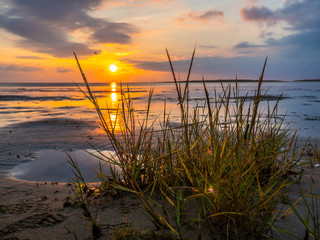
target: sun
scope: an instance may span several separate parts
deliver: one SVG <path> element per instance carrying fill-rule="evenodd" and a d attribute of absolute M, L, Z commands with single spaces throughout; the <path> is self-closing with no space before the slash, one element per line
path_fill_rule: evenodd
<path fill-rule="evenodd" d="M 111 64 L 109 67 L 109 69 L 111 72 L 115 72 L 119 69 L 118 68 L 115 64 Z"/>

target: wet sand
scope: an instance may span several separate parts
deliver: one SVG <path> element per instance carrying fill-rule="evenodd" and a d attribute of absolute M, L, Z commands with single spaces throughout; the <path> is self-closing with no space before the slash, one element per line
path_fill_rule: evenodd
<path fill-rule="evenodd" d="M 26 161 L 30 161 L 34 153 L 40 150 L 47 149 L 53 149 L 65 151 L 80 149 L 88 149 L 90 143 L 98 148 L 109 148 L 107 139 L 96 122 L 87 122 L 62 118 L 56 118 L 37 121 L 33 121 L 10 125 L 0 129 L 0 172 L 6 172 L 11 168 Z"/>
<path fill-rule="evenodd" d="M 17 165 L 32 159 L 32 155 L 38 151 L 45 149 L 73 150 L 89 148 L 86 139 L 99 148 L 109 149 L 105 135 L 100 131 L 97 122 L 85 122 L 67 119 L 52 119 L 12 125 L 1 129 L 0 131 L 0 239 L 91 239 L 92 235 L 89 222 L 84 217 L 82 211 L 79 207 L 74 207 L 68 203 L 75 201 L 72 184 L 51 182 L 43 182 L 23 181 L 12 178 L 9 174 L 10 169 Z M 97 220 L 103 231 L 103 239 L 112 239 L 111 234 L 116 227 L 123 227 L 130 223 L 139 229 L 146 229 L 155 230 L 154 226 L 145 216 L 142 211 L 142 206 L 134 194 L 123 194 L 117 195 L 111 192 L 105 196 L 98 198 L 91 196 L 89 206 L 93 214 L 97 213 Z M 320 168 L 305 168 L 299 184 L 304 194 L 314 187 L 313 194 L 320 195 Z M 276 227 L 282 228 L 303 238 L 305 230 L 295 216 L 292 214 L 277 221 Z M 301 195 L 300 188 L 296 185 L 288 191 L 290 201 L 295 202 Z M 279 235 L 275 232 L 273 238 L 280 239 L 293 239 L 286 235 Z M 286 210 L 290 207 L 285 204 L 279 204 L 279 209 Z M 303 213 L 302 201 L 297 206 L 298 210 Z M 305 139 L 300 139 L 301 146 Z"/>
<path fill-rule="evenodd" d="M 80 149 L 88 149 L 89 143 L 104 150 L 109 148 L 105 135 L 101 132 L 97 122 L 84 122 L 67 119 L 51 119 L 47 120 L 28 122 L 13 125 L 0 129 L 0 239 L 90 239 L 91 235 L 90 222 L 84 218 L 81 208 L 69 206 L 75 199 L 73 191 L 75 185 L 66 183 L 25 181 L 16 179 L 10 176 L 10 169 L 25 162 L 32 161 L 32 158 L 37 151 L 45 149 L 50 149 L 66 151 Z M 97 211 L 97 218 L 106 238 L 110 238 L 114 228 L 124 226 L 128 223 L 138 219 L 137 224 L 141 223 L 145 226 L 146 220 L 139 206 L 139 202 L 134 195 L 126 194 L 126 197 L 115 196 L 111 194 L 94 200 L 89 204 L 93 214 Z"/>

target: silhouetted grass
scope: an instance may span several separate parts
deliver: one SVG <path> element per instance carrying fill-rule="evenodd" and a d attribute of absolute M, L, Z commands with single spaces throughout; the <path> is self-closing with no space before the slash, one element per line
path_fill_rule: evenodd
<path fill-rule="evenodd" d="M 109 120 L 111 112 L 104 114 L 101 109 L 75 55 L 86 88 L 83 92 L 95 107 L 102 127 L 109 139 L 116 153 L 114 156 L 102 156 L 105 162 L 121 167 L 121 172 L 112 171 L 112 176 L 99 175 L 101 185 L 135 193 L 141 201 L 146 212 L 158 229 L 169 229 L 177 237 L 184 240 L 187 229 L 192 228 L 199 239 L 204 232 L 210 232 L 218 238 L 227 239 L 259 239 L 265 237 L 272 227 L 275 216 L 276 204 L 283 198 L 286 188 L 292 181 L 289 175 L 298 160 L 295 151 L 295 134 L 289 138 L 289 131 L 277 117 L 277 102 L 273 108 L 269 107 L 265 112 L 260 112 L 259 105 L 262 96 L 261 89 L 267 58 L 264 64 L 253 100 L 247 105 L 245 96 L 240 97 L 237 82 L 235 87 L 222 86 L 222 93 L 213 92 L 214 102 L 203 79 L 206 102 L 205 108 L 191 108 L 189 102 L 189 79 L 195 52 L 193 52 L 187 78 L 183 84 L 178 81 L 169 54 L 167 50 L 169 63 L 176 88 L 178 103 L 180 110 L 180 127 L 173 127 L 170 121 L 170 116 L 166 112 L 165 102 L 163 119 L 150 120 L 149 115 L 152 102 L 152 90 L 150 90 L 145 118 L 140 122 L 136 121 L 133 103 L 130 99 L 130 91 L 121 91 L 121 97 L 117 112 L 117 118 L 121 122 L 119 131 Z M 155 131 L 154 122 L 159 121 L 161 129 Z"/>

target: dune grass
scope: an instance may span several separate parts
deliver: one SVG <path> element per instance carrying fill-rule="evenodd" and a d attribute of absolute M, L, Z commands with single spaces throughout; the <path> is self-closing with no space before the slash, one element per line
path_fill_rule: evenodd
<path fill-rule="evenodd" d="M 121 172 L 112 171 L 112 176 L 99 175 L 101 186 L 132 192 L 138 196 L 148 216 L 158 229 L 169 229 L 174 236 L 180 239 L 192 237 L 200 239 L 202 235 L 209 234 L 217 239 L 259 239 L 270 236 L 270 231 L 273 227 L 273 222 L 277 216 L 276 205 L 284 196 L 287 186 L 293 182 L 289 175 L 298 160 L 295 151 L 295 137 L 277 116 L 277 103 L 262 113 L 259 106 L 263 94 L 261 90 L 267 59 L 264 64 L 253 100 L 248 105 L 246 96 L 240 96 L 238 86 L 222 86 L 222 92 L 209 92 L 203 78 L 203 85 L 206 101 L 204 107 L 191 108 L 189 101 L 189 80 L 195 51 L 192 55 L 186 81 L 182 85 L 177 79 L 170 56 L 167 50 L 168 59 L 177 93 L 177 100 L 180 110 L 180 127 L 172 126 L 165 102 L 163 118 L 154 120 L 148 119 L 152 103 L 152 91 L 150 89 L 145 118 L 141 121 L 136 120 L 133 102 L 130 98 L 130 91 L 121 91 L 121 97 L 116 116 L 121 123 L 120 131 L 109 121 L 110 113 L 102 111 L 76 56 L 75 57 L 86 87 L 83 92 L 96 109 L 102 127 L 110 141 L 116 154 L 112 156 L 104 156 L 100 151 L 99 158 L 106 162 L 121 167 Z M 153 127 L 157 121 L 160 126 L 160 130 Z M 191 235 L 188 229 L 192 229 Z"/>

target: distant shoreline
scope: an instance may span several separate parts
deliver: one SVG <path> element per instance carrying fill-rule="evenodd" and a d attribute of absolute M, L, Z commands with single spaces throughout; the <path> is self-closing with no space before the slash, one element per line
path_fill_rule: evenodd
<path fill-rule="evenodd" d="M 0 82 L 0 87 L 56 87 L 73 87 L 78 86 L 82 87 L 85 86 L 83 82 L 78 83 L 68 82 L 50 82 L 46 83 L 42 82 Z M 215 80 L 205 80 L 206 83 L 235 83 L 236 81 L 240 83 L 254 83 L 258 82 L 258 80 L 246 79 L 219 79 Z M 263 82 L 320 82 L 320 79 L 301 79 L 299 80 L 263 80 Z M 127 82 L 122 84 L 126 84 L 139 85 L 150 84 L 154 84 L 158 83 L 162 84 L 166 84 L 175 83 L 172 81 L 162 81 L 158 82 Z M 105 86 L 109 84 L 110 82 L 105 81 L 107 82 L 93 82 L 89 84 L 92 86 Z M 189 83 L 202 83 L 202 80 L 190 80 Z M 184 80 L 179 82 L 184 83 L 187 82 Z"/>
<path fill-rule="evenodd" d="M 259 81 L 260 80 L 244 79 L 236 79 L 238 80 L 232 79 L 221 79 L 217 80 L 203 80 L 206 82 L 212 82 L 216 83 L 223 82 L 247 82 L 245 83 L 250 82 L 255 83 Z M 263 80 L 263 82 L 320 82 L 320 79 L 302 79 L 300 80 Z M 190 83 L 202 83 L 202 80 L 189 80 Z M 159 82 L 162 83 L 170 83 L 172 82 L 165 81 L 163 82 Z M 187 82 L 185 81 L 179 81 L 182 82 Z"/>
<path fill-rule="evenodd" d="M 228 82 L 226 83 L 233 82 L 247 82 L 251 83 L 250 82 L 254 83 L 258 82 L 258 80 L 254 80 L 240 79 L 236 80 L 230 79 L 223 79 L 219 80 L 205 80 L 203 81 L 213 83 L 217 83 L 224 82 L 222 83 Z M 294 82 L 292 81 L 276 80 L 263 80 L 263 82 Z M 202 80 L 189 80 L 189 83 L 202 83 Z M 187 82 L 185 81 L 179 81 L 182 83 Z M 172 83 L 170 82 L 160 82 L 163 83 Z"/>

